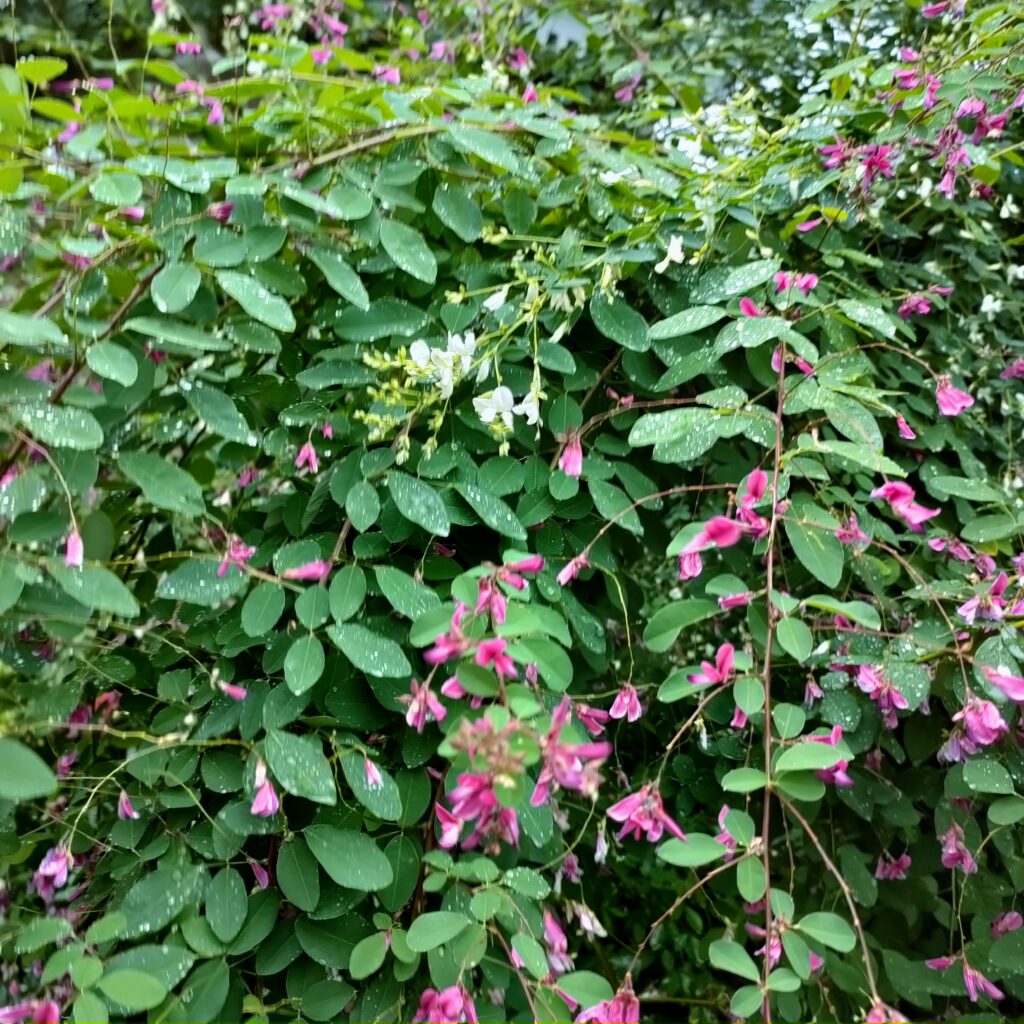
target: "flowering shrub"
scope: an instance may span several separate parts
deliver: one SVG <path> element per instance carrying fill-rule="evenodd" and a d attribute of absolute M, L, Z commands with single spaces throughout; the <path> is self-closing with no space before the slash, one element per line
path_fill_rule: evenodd
<path fill-rule="evenodd" d="M 614 44 L 587 34 L 563 50 L 532 22 L 516 37 L 498 11 L 463 29 L 443 10 L 345 22 L 340 4 L 261 6 L 225 28 L 227 54 L 201 79 L 181 70 L 204 49 L 174 5 L 156 2 L 151 54 L 78 71 L 42 53 L 0 69 L 0 256 L 3 260 L 0 552 L 0 846 L 5 1020 L 617 1021 L 739 1018 L 894 1021 L 980 1010 L 1015 1017 L 1024 998 L 1020 889 L 1024 579 L 1018 379 L 1024 374 L 1017 264 L 1024 111 L 1021 17 L 1003 4 L 934 3 L 912 13 L 912 35 L 829 62 L 794 64 L 807 95 L 757 108 L 749 95 L 706 96 L 671 62 L 671 32 L 645 12 L 625 13 Z M 813 4 L 802 20 L 845 46 L 858 23 L 839 4 Z M 586 70 L 629 39 L 649 41 L 602 84 Z"/>

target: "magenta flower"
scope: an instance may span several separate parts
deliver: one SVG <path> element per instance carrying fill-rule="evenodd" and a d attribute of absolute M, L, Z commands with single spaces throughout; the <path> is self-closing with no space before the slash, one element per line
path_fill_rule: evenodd
<path fill-rule="evenodd" d="M 495 840 L 501 840 L 511 845 L 518 846 L 519 838 L 519 825 L 516 811 L 512 808 L 502 807 L 494 790 L 494 779 L 489 775 L 468 772 L 459 774 L 456 785 L 448 795 L 453 815 L 464 822 L 474 822 L 474 829 L 462 843 L 463 849 L 473 849 L 484 839 L 490 839 L 488 849 L 500 850 Z"/>
<path fill-rule="evenodd" d="M 614 95 L 615 99 L 624 104 L 632 102 L 635 98 L 636 91 L 642 81 L 642 76 L 638 75 L 633 75 L 619 89 L 615 90 Z"/>
<path fill-rule="evenodd" d="M 219 99 L 210 97 L 203 97 L 201 103 L 209 109 L 207 121 L 207 125 L 220 125 L 224 123 L 224 112 L 222 104 Z"/>
<path fill-rule="evenodd" d="M 226 201 L 211 203 L 206 207 L 205 214 L 223 224 L 227 223 L 234 209 L 235 203 Z"/>
<path fill-rule="evenodd" d="M 376 763 L 364 755 L 364 770 L 368 787 L 372 790 L 377 790 L 383 787 L 383 777 Z"/>
<path fill-rule="evenodd" d="M 78 752 L 73 750 L 59 756 L 56 763 L 56 773 L 58 778 L 65 778 L 69 776 L 74 765 L 78 758 Z"/>
<path fill-rule="evenodd" d="M 971 967 L 965 960 L 963 964 L 963 979 L 969 998 L 973 1002 L 977 1002 L 981 994 L 996 1000 L 1004 998 L 1004 993 L 978 970 Z"/>
<path fill-rule="evenodd" d="M 396 85 L 400 84 L 401 78 L 399 69 L 395 66 L 379 65 L 374 68 L 373 74 L 377 81 L 385 84 Z"/>
<path fill-rule="evenodd" d="M 455 62 L 455 52 L 454 48 L 450 42 L 446 40 L 437 40 L 432 43 L 430 47 L 429 54 L 430 59 L 451 64 Z"/>
<path fill-rule="evenodd" d="M 122 820 L 137 819 L 141 816 L 134 807 L 127 793 L 122 789 L 119 798 L 117 808 L 117 812 L 118 818 Z"/>
<path fill-rule="evenodd" d="M 247 567 L 248 560 L 256 551 L 256 547 L 245 544 L 239 537 L 232 537 L 227 550 L 217 572 L 218 577 L 223 578 L 227 573 L 230 566 L 234 565 L 244 572 Z"/>
<path fill-rule="evenodd" d="M 983 747 L 998 742 L 1008 731 L 1009 727 L 1002 717 L 996 705 L 989 701 L 972 696 L 964 707 L 952 717 L 954 721 L 962 721 L 966 738 L 977 747 Z"/>
<path fill-rule="evenodd" d="M 81 129 L 81 123 L 72 121 L 67 123 L 63 131 L 57 137 L 57 141 L 61 143 L 68 143 L 76 136 Z"/>
<path fill-rule="evenodd" d="M 812 273 L 792 273 L 780 271 L 774 275 L 773 280 L 776 286 L 775 294 L 791 291 L 794 287 L 806 297 L 819 283 L 819 277 Z"/>
<path fill-rule="evenodd" d="M 870 539 L 860 528 L 855 514 L 851 513 L 846 523 L 835 530 L 834 535 L 841 543 L 849 545 L 868 542 Z"/>
<path fill-rule="evenodd" d="M 538 94 L 536 89 L 532 83 L 528 83 L 523 90 L 522 101 L 527 104 L 533 103 L 538 101 Z"/>
<path fill-rule="evenodd" d="M 424 660 L 431 664 L 438 665 L 461 655 L 468 650 L 469 642 L 462 632 L 461 627 L 461 620 L 467 609 L 461 602 L 457 602 L 452 616 L 449 632 L 435 637 L 434 646 L 424 654 Z"/>
<path fill-rule="evenodd" d="M 444 1022 L 444 1024 L 457 1024 L 457 1022 L 476 1022 L 478 1018 L 472 998 L 463 985 L 457 984 L 439 991 L 429 988 L 422 993 L 416 1015 L 412 1019 L 415 1024 L 422 1022 Z"/>
<path fill-rule="evenodd" d="M 204 88 L 202 84 L 194 80 L 187 79 L 177 83 L 174 90 L 176 94 L 192 94 L 202 96 L 204 92 Z"/>
<path fill-rule="evenodd" d="M 922 524 L 940 513 L 942 509 L 929 509 L 914 502 L 915 492 L 909 485 L 900 481 L 890 481 L 870 493 L 871 498 L 880 498 L 888 502 L 894 515 L 906 522 L 913 532 L 922 532 Z"/>
<path fill-rule="evenodd" d="M 55 892 L 66 884 L 69 871 L 74 867 L 74 859 L 69 849 L 59 844 L 48 851 L 28 886 L 28 892 L 34 891 L 47 903 L 51 902 Z"/>
<path fill-rule="evenodd" d="M 719 684 L 727 682 L 734 672 L 734 656 L 735 650 L 733 645 L 727 643 L 720 646 L 717 651 L 714 665 L 706 661 L 701 662 L 702 672 L 688 675 L 690 682 L 700 685 Z"/>
<path fill-rule="evenodd" d="M 718 598 L 718 605 L 724 610 L 729 610 L 735 608 L 748 606 L 751 602 L 754 596 L 751 592 L 746 591 Z"/>
<path fill-rule="evenodd" d="M 247 689 L 241 686 L 221 681 L 219 681 L 217 685 L 222 692 L 233 700 L 240 701 L 244 700 L 248 695 Z"/>
<path fill-rule="evenodd" d="M 883 1002 L 874 1002 L 865 1018 L 865 1024 L 910 1024 L 909 1019 Z"/>
<path fill-rule="evenodd" d="M 929 969 L 942 971 L 947 969 L 957 962 L 958 957 L 948 955 L 925 960 L 925 964 Z"/>
<path fill-rule="evenodd" d="M 110 77 L 95 77 L 87 80 L 86 84 L 89 88 L 100 91 L 111 91 L 114 87 L 114 80 Z"/>
<path fill-rule="evenodd" d="M 630 834 L 639 840 L 643 834 L 649 842 L 657 842 L 661 837 L 665 829 L 681 840 L 685 841 L 685 835 L 680 827 L 665 811 L 660 795 L 654 788 L 653 784 L 647 784 L 637 792 L 626 797 L 612 806 L 607 813 L 609 818 L 623 824 L 617 836 L 621 839 Z"/>
<path fill-rule="evenodd" d="M 531 66 L 531 60 L 527 52 L 521 47 L 517 47 L 507 56 L 506 60 L 508 65 L 512 70 L 519 71 L 528 70 Z"/>
<path fill-rule="evenodd" d="M 568 476 L 576 478 L 580 477 L 582 469 L 583 452 L 579 437 L 574 430 L 570 432 L 558 462 L 559 468 Z"/>
<path fill-rule="evenodd" d="M 123 218 L 139 222 L 145 218 L 145 208 L 141 206 L 130 206 L 120 208 L 118 212 Z"/>
<path fill-rule="evenodd" d="M 899 435 L 905 440 L 915 440 L 917 436 L 902 415 L 897 414 L 896 418 Z"/>
<path fill-rule="evenodd" d="M 640 1017 L 640 1004 L 632 989 L 630 974 L 627 974 L 621 987 L 612 1000 L 605 1000 L 586 1010 L 576 1017 L 577 1024 L 588 1022 L 595 1024 L 638 1024 Z"/>
<path fill-rule="evenodd" d="M 1006 601 L 1002 596 L 1008 588 L 1008 576 L 1004 573 L 1000 573 L 992 583 L 987 593 L 974 596 L 957 609 L 958 614 L 969 624 L 973 624 L 978 616 L 989 621 L 1002 621 L 1005 616 Z"/>
<path fill-rule="evenodd" d="M 474 656 L 474 662 L 483 667 L 492 666 L 500 679 L 513 678 L 517 675 L 515 665 L 511 657 L 506 654 L 507 642 L 504 638 L 494 638 L 480 642 Z"/>
<path fill-rule="evenodd" d="M 526 574 L 534 574 L 543 570 L 545 563 L 544 557 L 535 554 L 505 565 L 499 572 L 499 578 L 510 583 L 518 589 L 524 589 L 524 586 L 519 586 L 508 576 L 502 575 L 503 572 Z"/>
<path fill-rule="evenodd" d="M 765 310 L 761 308 L 748 297 L 742 297 L 739 301 L 739 309 L 743 316 L 750 318 L 761 317 L 767 315 Z"/>
<path fill-rule="evenodd" d="M 982 665 L 981 670 L 987 681 L 996 687 L 1011 701 L 1015 703 L 1024 703 L 1024 678 L 1012 674 L 1008 668 L 1002 665 L 995 669 L 988 665 Z"/>
<path fill-rule="evenodd" d="M 610 719 L 609 712 L 592 707 L 582 702 L 573 702 L 572 708 L 577 719 L 591 735 L 596 736 L 601 735 L 604 731 L 605 725 Z"/>
<path fill-rule="evenodd" d="M 742 529 L 737 522 L 724 516 L 715 516 L 705 524 L 704 529 L 688 542 L 682 553 L 687 554 L 700 551 L 708 547 L 714 547 L 723 548 L 735 545 L 741 539 Z"/>
<path fill-rule="evenodd" d="M 256 764 L 255 779 L 256 793 L 250 809 L 252 816 L 271 817 L 278 812 L 280 805 L 279 799 L 274 788 L 267 775 L 266 766 L 262 759 L 258 759 Z"/>
<path fill-rule="evenodd" d="M 814 218 L 808 219 L 796 225 L 796 230 L 801 233 L 808 233 L 823 223 L 824 218 L 819 216 Z"/>
<path fill-rule="evenodd" d="M 200 54 L 202 50 L 202 46 L 199 42 L 193 41 L 179 41 L 175 48 L 177 53 L 183 55 L 196 55 Z"/>
<path fill-rule="evenodd" d="M 333 52 L 329 49 L 312 48 L 311 52 L 311 56 L 315 66 L 325 66 L 330 62 Z"/>
<path fill-rule="evenodd" d="M 543 935 L 546 947 L 548 963 L 553 977 L 573 970 L 573 962 L 571 957 L 568 953 L 568 938 L 555 917 L 546 907 L 543 916 Z"/>
<path fill-rule="evenodd" d="M 763 470 L 757 467 L 748 476 L 743 490 L 737 498 L 741 506 L 751 506 L 757 504 L 764 498 L 768 483 L 768 474 Z"/>
<path fill-rule="evenodd" d="M 307 441 L 301 446 L 295 460 L 294 466 L 300 471 L 299 475 L 303 475 L 302 470 L 308 468 L 308 471 L 314 475 L 318 474 L 319 468 L 319 464 L 316 451 L 311 441 Z"/>
<path fill-rule="evenodd" d="M 725 822 L 730 810 L 729 805 L 723 805 L 718 815 L 717 821 L 719 829 L 719 833 L 715 836 L 715 840 L 724 846 L 727 851 L 724 856 L 725 861 L 732 859 L 737 846 L 736 840 L 726 829 Z"/>
<path fill-rule="evenodd" d="M 855 149 L 849 141 L 837 136 L 835 142 L 822 147 L 818 151 L 824 159 L 824 168 L 831 169 L 843 167 L 854 155 Z"/>
<path fill-rule="evenodd" d="M 243 489 L 254 483 L 259 477 L 259 471 L 256 467 L 250 466 L 246 466 L 239 475 L 236 481 L 236 486 Z"/>
<path fill-rule="evenodd" d="M 953 386 L 949 377 L 942 375 L 938 379 L 935 395 L 939 410 L 944 416 L 955 417 L 975 404 L 973 397 L 967 393 Z"/>
<path fill-rule="evenodd" d="M 636 721 L 642 716 L 643 710 L 635 687 L 631 683 L 626 683 L 621 687 L 609 712 L 609 716 L 613 719 L 621 719 L 625 717 L 631 723 Z"/>
<path fill-rule="evenodd" d="M 422 733 L 426 724 L 432 721 L 441 722 L 446 718 L 447 710 L 437 697 L 431 691 L 429 682 L 420 683 L 413 678 L 410 685 L 412 691 L 408 694 L 400 695 L 397 699 L 402 703 L 407 704 L 406 720 L 408 725 L 416 729 L 417 733 Z"/>
<path fill-rule="evenodd" d="M 80 568 L 83 564 L 84 556 L 84 547 L 82 539 L 77 529 L 73 529 L 66 539 L 64 564 L 68 567 Z"/>
<path fill-rule="evenodd" d="M 41 361 L 23 372 L 26 379 L 39 382 L 52 383 L 55 378 L 55 367 L 52 360 L 48 359 Z"/>
<path fill-rule="evenodd" d="M 954 822 L 949 829 L 939 837 L 942 847 L 941 862 L 944 867 L 952 869 L 960 866 L 966 875 L 976 873 L 978 869 L 976 862 L 964 843 L 964 834 L 962 828 Z"/>
<path fill-rule="evenodd" d="M 879 858 L 874 875 L 877 880 L 906 880 L 906 872 L 911 867 L 912 861 L 910 855 L 905 853 L 896 858 L 885 856 Z"/>
<path fill-rule="evenodd" d="M 926 296 L 918 294 L 912 294 L 903 300 L 898 309 L 898 315 L 905 320 L 915 315 L 926 315 L 930 313 L 932 308 L 932 303 Z"/>
<path fill-rule="evenodd" d="M 895 729 L 897 724 L 897 710 L 906 710 L 909 706 L 907 700 L 893 684 L 887 675 L 879 668 L 872 665 L 863 664 L 858 667 L 856 681 L 859 688 L 875 702 L 882 716 L 883 722 L 888 729 Z"/>
<path fill-rule="evenodd" d="M 1024 378 L 1024 359 L 1018 359 L 1008 365 L 1000 374 L 1000 379 L 1019 379 Z"/>
<path fill-rule="evenodd" d="M 261 890 L 265 890 L 269 884 L 269 877 L 268 873 L 264 867 L 256 861 L 250 858 L 247 861 L 249 868 L 252 870 L 256 883 Z"/>
<path fill-rule="evenodd" d="M 862 181 L 864 189 L 869 189 L 876 177 L 892 178 L 894 174 L 891 158 L 895 157 L 894 146 L 889 144 L 869 144 L 864 146 L 859 150 L 860 158 L 860 165 L 863 174 Z"/>
<path fill-rule="evenodd" d="M 282 574 L 282 579 L 305 581 L 312 581 L 323 582 L 330 573 L 332 566 L 329 561 L 317 560 L 285 570 Z"/>
<path fill-rule="evenodd" d="M 464 822 L 441 805 L 438 801 L 435 805 L 435 813 L 441 828 L 441 836 L 438 844 L 444 849 L 451 849 L 458 844 Z"/>
<path fill-rule="evenodd" d="M 846 773 L 850 763 L 845 759 L 841 759 L 833 767 L 816 771 L 817 777 L 823 781 L 844 788 L 854 787 L 854 780 Z M 836 747 L 841 739 L 843 731 L 841 726 L 835 724 L 829 734 L 808 737 L 811 742 L 816 742 Z"/>
<path fill-rule="evenodd" d="M 251 16 L 255 19 L 259 19 L 261 31 L 272 31 L 277 23 L 290 17 L 292 13 L 292 5 L 284 4 L 270 4 L 259 9 Z"/>
<path fill-rule="evenodd" d="M 570 560 L 557 575 L 556 580 L 562 586 L 566 586 L 568 583 L 577 578 L 582 570 L 590 566 L 587 556 L 584 552 Z"/>

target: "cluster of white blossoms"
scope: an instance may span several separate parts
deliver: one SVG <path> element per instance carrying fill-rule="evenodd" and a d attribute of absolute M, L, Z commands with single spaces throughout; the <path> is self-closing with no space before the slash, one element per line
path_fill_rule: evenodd
<path fill-rule="evenodd" d="M 451 398 L 456 382 L 470 374 L 477 346 L 474 332 L 464 334 L 449 334 L 446 349 L 432 348 L 423 340 L 417 340 L 410 346 L 409 355 L 414 368 L 414 374 L 417 378 L 435 383 L 442 398 Z M 488 362 L 482 359 L 476 380 L 481 383 L 488 373 Z"/>
<path fill-rule="evenodd" d="M 518 404 L 512 391 L 507 386 L 501 385 L 486 394 L 473 399 L 474 409 L 483 423 L 490 425 L 503 425 L 506 430 L 512 430 L 514 416 L 520 415 L 525 417 L 527 425 L 534 425 L 539 422 L 541 393 L 535 386 Z"/>

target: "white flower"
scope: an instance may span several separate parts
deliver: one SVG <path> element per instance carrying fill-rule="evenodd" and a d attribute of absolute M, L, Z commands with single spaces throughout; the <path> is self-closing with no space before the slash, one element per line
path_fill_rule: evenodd
<path fill-rule="evenodd" d="M 448 334 L 448 354 L 460 358 L 461 372 L 464 375 L 468 373 L 472 365 L 472 360 L 476 349 L 475 336 L 474 332 L 467 332 L 464 336 L 457 334 Z"/>
<path fill-rule="evenodd" d="M 481 421 L 487 424 L 491 424 L 499 417 L 507 429 L 511 429 L 513 424 L 513 410 L 515 403 L 514 395 L 508 387 L 501 385 L 486 395 L 473 398 L 473 406 Z"/>
<path fill-rule="evenodd" d="M 482 304 L 484 308 L 492 312 L 497 311 L 507 300 L 509 290 L 509 286 L 506 285 L 497 291 L 491 294 Z"/>
<path fill-rule="evenodd" d="M 540 415 L 539 394 L 532 389 L 512 410 L 514 414 L 525 416 L 528 425 L 534 425 L 538 423 Z"/>
<path fill-rule="evenodd" d="M 663 274 L 671 264 L 681 264 L 684 262 L 683 241 L 682 236 L 673 235 L 670 239 L 665 257 L 654 268 L 656 273 Z"/>
<path fill-rule="evenodd" d="M 983 298 L 978 311 L 987 316 L 990 321 L 1002 310 L 1002 300 L 987 293 Z"/>
<path fill-rule="evenodd" d="M 431 353 L 431 363 L 435 375 L 438 388 L 442 398 L 450 398 L 453 392 L 455 379 L 455 358 L 453 353 L 435 349 Z"/>
<path fill-rule="evenodd" d="M 428 369 L 431 359 L 431 350 L 428 344 L 421 339 L 416 341 L 410 346 L 409 355 L 415 365 L 421 370 L 425 371 Z"/>

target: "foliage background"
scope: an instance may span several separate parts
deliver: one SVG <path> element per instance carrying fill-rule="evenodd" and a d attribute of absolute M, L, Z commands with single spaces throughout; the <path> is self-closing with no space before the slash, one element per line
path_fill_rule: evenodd
<path fill-rule="evenodd" d="M 1021 352 L 1021 20 L 1010 4 L 974 4 L 927 19 L 905 3 L 574 5 L 546 19 L 530 6 L 299 6 L 265 27 L 255 10 L 120 3 L 8 9 L 0 83 L 1 428 L 2 432 L 0 848 L 6 884 L 0 937 L 10 1013 L 165 1020 L 412 1020 L 424 990 L 464 985 L 481 1020 L 565 1020 L 612 997 L 630 971 L 645 1019 L 849 1020 L 885 1002 L 912 1018 L 1014 1019 L 1022 996 L 1020 930 L 992 936 L 1020 886 L 1021 763 L 1015 706 L 983 671 L 1020 672 L 1020 399 L 1014 364 Z M 444 699 L 444 722 L 410 729 L 401 698 L 432 671 L 422 655 L 496 567 L 535 551 L 547 562 L 524 590 L 506 587 L 507 621 L 476 615 L 466 635 L 507 640 L 515 683 L 466 657 L 448 663 L 469 695 Z M 560 695 L 607 711 L 626 684 L 637 688 L 644 716 L 607 722 L 612 749 L 597 800 L 567 789 L 531 808 L 543 741 Z M 441 850 L 434 805 L 469 770 L 485 774 L 520 829 L 482 850 Z M 675 557 L 713 515 L 734 515 L 756 467 L 770 483 L 754 510 L 768 534 L 705 553 L 701 576 L 680 581 Z M 650 783 L 690 841 L 616 841 L 608 807 Z M 986 749 L 937 760 L 971 696 L 996 702 L 1004 729 Z M 859 665 L 881 666 L 907 702 L 891 729 L 855 681 Z M 938 514 L 919 536 L 871 490 L 899 478 Z M 925 959 L 961 955 L 1005 994 L 972 1008 L 961 962 L 933 971 Z M 830 169 L 819 151 L 839 137 L 884 150 L 886 168 L 865 180 L 863 148 Z M 737 674 L 707 691 L 687 679 L 726 642 L 736 647 Z M 781 962 L 769 974 L 747 929 L 783 922 Z M 939 415 L 934 389 L 944 373 L 975 399 L 961 416 Z M 956 821 L 978 872 L 943 865 L 941 840 Z M 49 895 L 40 867 L 51 850 L 71 852 L 69 878 Z M 282 804 L 275 816 L 251 814 L 261 761 Z M 471 756 L 464 728 L 486 720 L 511 738 Z M 875 878 L 881 856 L 911 857 L 905 880 Z M 576 477 L 558 469 L 578 430 L 585 458 Z M 842 544 L 834 533 L 853 513 L 868 543 Z M 778 272 L 817 274 L 809 292 L 773 283 Z M 345 20 L 344 46 L 322 40 L 324 15 Z M 556 574 L 584 551 L 591 566 L 563 586 Z M 503 431 L 498 387 L 523 404 Z M 321 584 L 287 572 L 321 561 L 331 569 Z M 569 971 L 544 910 L 568 932 Z M 724 802 L 735 858 L 715 839 Z M 84 541 L 83 566 L 66 565 L 67 537 Z M 853 786 L 819 780 L 843 758 Z M 900 315 L 909 296 L 927 297 L 929 312 Z M 317 450 L 317 471 L 295 464 L 306 443 Z M 807 742 L 840 725 L 840 746 Z M 562 740 L 590 739 L 577 715 Z M 989 594 L 973 622 L 959 608 Z M 952 195 L 938 190 L 954 152 Z M 118 816 L 123 793 L 140 817 Z"/>

